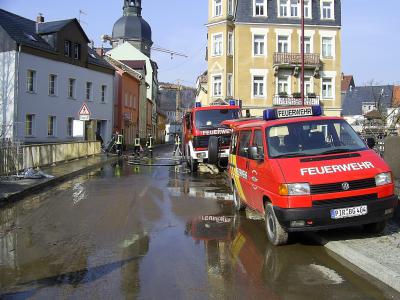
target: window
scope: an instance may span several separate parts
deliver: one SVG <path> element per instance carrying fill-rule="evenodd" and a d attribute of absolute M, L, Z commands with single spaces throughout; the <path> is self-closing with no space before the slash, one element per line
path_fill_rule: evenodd
<path fill-rule="evenodd" d="M 86 82 L 86 100 L 89 101 L 93 100 L 92 97 L 92 82 Z"/>
<path fill-rule="evenodd" d="M 311 79 L 310 77 L 305 77 L 304 80 L 304 84 L 305 96 L 309 95 L 309 94 L 313 93 L 313 91 Z"/>
<path fill-rule="evenodd" d="M 266 16 L 266 13 L 265 0 L 254 0 L 254 10 L 253 15 L 256 16 Z"/>
<path fill-rule="evenodd" d="M 228 15 L 233 16 L 234 14 L 234 4 L 233 0 L 228 0 Z"/>
<path fill-rule="evenodd" d="M 282 17 L 287 17 L 288 15 L 288 0 L 279 0 L 279 16 Z"/>
<path fill-rule="evenodd" d="M 51 74 L 49 76 L 49 94 L 50 96 L 54 96 L 56 95 L 57 79 L 57 75 Z"/>
<path fill-rule="evenodd" d="M 322 95 L 323 99 L 332 99 L 333 97 L 333 91 L 332 78 L 323 78 L 322 81 Z"/>
<path fill-rule="evenodd" d="M 264 76 L 253 76 L 253 97 L 264 97 L 265 93 L 264 89 L 265 87 Z"/>
<path fill-rule="evenodd" d="M 322 37 L 322 56 L 325 58 L 329 58 L 333 57 L 332 52 L 332 38 L 330 37 Z"/>
<path fill-rule="evenodd" d="M 312 5 L 311 0 L 304 0 L 304 17 L 307 18 L 312 18 L 312 12 L 311 14 L 312 9 Z"/>
<path fill-rule="evenodd" d="M 56 117 L 54 116 L 49 116 L 48 119 L 48 136 L 55 136 L 55 131 Z"/>
<path fill-rule="evenodd" d="M 64 43 L 64 55 L 67 57 L 71 57 L 71 49 L 72 45 L 71 41 L 66 40 Z"/>
<path fill-rule="evenodd" d="M 291 17 L 298 17 L 298 0 L 290 0 L 290 7 Z"/>
<path fill-rule="evenodd" d="M 69 117 L 67 120 L 67 135 L 68 137 L 72 137 L 73 135 L 73 123 L 74 119 L 73 117 Z"/>
<path fill-rule="evenodd" d="M 233 78 L 232 74 L 228 74 L 227 77 L 227 97 L 232 97 L 233 95 L 233 83 L 232 78 Z"/>
<path fill-rule="evenodd" d="M 289 37 L 287 36 L 278 36 L 278 52 L 281 53 L 288 53 L 289 51 L 289 42 L 288 44 Z"/>
<path fill-rule="evenodd" d="M 222 14 L 222 0 L 214 0 L 214 15 L 215 17 L 223 15 Z"/>
<path fill-rule="evenodd" d="M 217 75 L 212 77 L 212 93 L 213 97 L 221 97 L 222 95 L 222 77 L 221 75 Z"/>
<path fill-rule="evenodd" d="M 104 103 L 105 103 L 107 90 L 107 86 L 106 85 L 102 85 L 101 88 L 101 102 Z"/>
<path fill-rule="evenodd" d="M 228 38 L 227 53 L 229 55 L 233 55 L 233 32 L 228 32 Z"/>
<path fill-rule="evenodd" d="M 238 156 L 244 157 L 247 158 L 248 156 L 248 149 L 250 145 L 250 143 L 251 131 L 243 131 L 240 133 L 239 140 L 239 151 Z"/>
<path fill-rule="evenodd" d="M 72 78 L 69 78 L 68 81 L 68 97 L 72 99 L 76 98 L 75 97 L 75 90 L 76 80 Z"/>
<path fill-rule="evenodd" d="M 304 39 L 304 50 L 306 54 L 308 54 L 312 53 L 311 46 L 311 37 L 309 37 L 305 36 Z"/>
<path fill-rule="evenodd" d="M 223 37 L 222 33 L 220 34 L 215 34 L 213 37 L 213 52 L 212 50 L 213 56 L 218 56 L 222 55 L 223 47 Z"/>
<path fill-rule="evenodd" d="M 282 77 L 278 77 L 277 84 L 277 94 L 289 94 L 289 78 L 286 76 L 280 76 Z"/>
<path fill-rule="evenodd" d="M 261 130 L 255 130 L 252 144 L 253 147 L 257 147 L 257 151 L 258 155 L 264 155 L 263 135 L 263 134 Z"/>
<path fill-rule="evenodd" d="M 26 116 L 25 125 L 25 136 L 33 136 L 34 134 L 34 129 L 35 115 L 31 114 L 27 114 Z"/>
<path fill-rule="evenodd" d="M 28 70 L 27 73 L 27 91 L 33 93 L 37 92 L 36 91 L 36 71 L 32 70 Z"/>
<path fill-rule="evenodd" d="M 263 35 L 254 35 L 254 55 L 264 55 L 265 53 L 265 36 Z"/>
<path fill-rule="evenodd" d="M 77 60 L 81 58 L 81 45 L 76 43 L 74 45 L 74 59 L 78 59 Z"/>
<path fill-rule="evenodd" d="M 331 0 L 326 0 L 322 1 L 322 19 L 333 19 L 333 1 Z"/>

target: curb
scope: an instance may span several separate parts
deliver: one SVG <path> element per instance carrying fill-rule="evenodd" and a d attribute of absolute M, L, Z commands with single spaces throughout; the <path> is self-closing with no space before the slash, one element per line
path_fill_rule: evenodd
<path fill-rule="evenodd" d="M 11 202 L 15 202 L 23 199 L 31 195 L 42 191 L 51 185 L 55 186 L 61 183 L 69 180 L 80 175 L 87 173 L 104 165 L 110 163 L 117 161 L 120 158 L 116 157 L 112 157 L 105 160 L 72 172 L 53 178 L 47 180 L 30 186 L 18 192 L 12 193 L 6 196 L 7 197 L 0 198 L 0 207 Z"/>
<path fill-rule="evenodd" d="M 390 287 L 399 292 L 400 292 L 400 273 L 396 272 L 389 268 L 360 253 L 351 247 L 350 247 L 339 241 L 329 241 L 322 237 L 317 234 L 310 234 L 311 238 L 313 239 L 335 254 L 348 261 L 371 276 L 379 280 Z"/>

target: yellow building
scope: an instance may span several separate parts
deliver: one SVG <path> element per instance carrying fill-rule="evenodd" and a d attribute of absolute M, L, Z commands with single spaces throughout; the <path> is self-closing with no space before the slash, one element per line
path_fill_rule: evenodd
<path fill-rule="evenodd" d="M 301 88 L 301 15 L 300 0 L 209 0 L 208 37 L 208 51 L 207 55 L 208 65 L 207 96 L 202 103 L 206 105 L 218 99 L 241 99 L 244 108 L 250 108 L 253 115 L 260 115 L 264 108 L 271 105 L 279 98 L 298 98 Z M 340 115 L 341 109 L 341 0 L 305 0 L 305 95 L 322 103 L 326 115 Z"/>

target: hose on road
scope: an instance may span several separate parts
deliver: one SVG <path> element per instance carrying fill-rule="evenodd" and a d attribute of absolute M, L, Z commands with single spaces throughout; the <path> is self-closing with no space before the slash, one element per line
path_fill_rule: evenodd
<path fill-rule="evenodd" d="M 127 157 L 128 161 L 126 162 L 131 165 L 150 166 L 161 166 L 169 167 L 178 166 L 183 164 L 183 160 L 180 158 L 155 158 L 155 159 L 131 157 Z M 155 161 L 168 161 L 164 163 L 158 163 Z"/>

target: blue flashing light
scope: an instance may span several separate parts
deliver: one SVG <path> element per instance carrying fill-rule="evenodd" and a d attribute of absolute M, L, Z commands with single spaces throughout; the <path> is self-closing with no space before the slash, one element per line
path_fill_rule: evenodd
<path fill-rule="evenodd" d="M 196 109 L 197 108 L 201 107 L 201 102 L 196 102 L 195 105 Z"/>
<path fill-rule="evenodd" d="M 323 115 L 323 110 L 321 106 L 314 106 L 312 107 L 313 113 L 314 116 L 319 116 Z"/>
<path fill-rule="evenodd" d="M 236 104 L 236 100 L 232 99 L 230 100 L 229 101 L 229 105 L 231 106 L 235 106 Z"/>
<path fill-rule="evenodd" d="M 272 120 L 273 120 L 277 118 L 276 111 L 275 109 L 270 108 L 265 110 L 264 110 L 263 114 L 263 118 L 265 121 Z"/>

